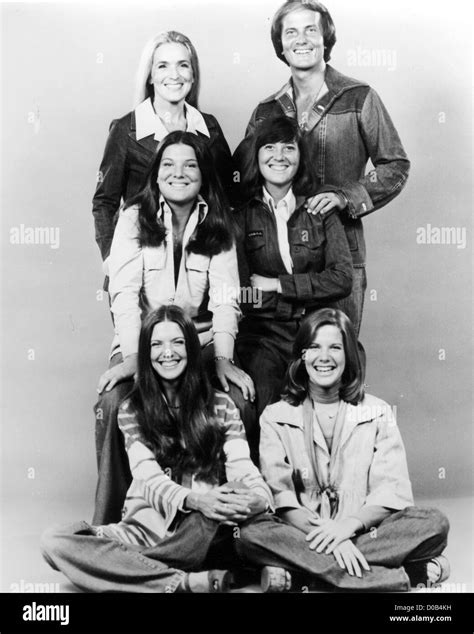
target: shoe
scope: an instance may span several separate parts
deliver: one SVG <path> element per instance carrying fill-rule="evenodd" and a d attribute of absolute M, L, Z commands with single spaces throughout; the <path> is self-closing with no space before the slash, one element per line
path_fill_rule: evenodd
<path fill-rule="evenodd" d="M 451 571 L 449 562 L 445 555 L 440 555 L 429 560 L 427 564 L 427 569 L 430 564 L 434 564 L 437 568 L 434 574 L 434 578 L 432 578 L 428 575 L 429 580 L 432 584 L 437 583 L 441 583 L 447 579 L 450 575 Z"/>
<path fill-rule="evenodd" d="M 233 581 L 233 576 L 231 572 L 227 570 L 221 570 L 216 569 L 212 570 L 192 573 L 187 573 L 183 582 L 184 591 L 196 593 L 221 593 L 228 592 Z"/>
<path fill-rule="evenodd" d="M 283 568 L 270 566 L 266 566 L 262 568 L 261 577 L 261 589 L 263 593 L 277 593 L 289 591 L 291 588 L 291 573 Z"/>

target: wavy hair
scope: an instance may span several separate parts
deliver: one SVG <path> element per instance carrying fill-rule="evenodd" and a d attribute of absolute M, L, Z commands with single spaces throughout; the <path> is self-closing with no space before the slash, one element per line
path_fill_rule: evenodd
<path fill-rule="evenodd" d="M 243 160 L 242 179 L 242 184 L 246 197 L 250 198 L 259 194 L 264 183 L 264 180 L 259 170 L 258 155 L 260 148 L 267 144 L 280 142 L 284 143 L 295 142 L 298 147 L 300 154 L 299 166 L 292 183 L 293 190 L 296 195 L 302 195 L 306 197 L 314 194 L 317 186 L 311 170 L 307 145 L 303 135 L 295 120 L 283 115 L 267 119 L 260 123 L 251 138 Z"/>
<path fill-rule="evenodd" d="M 163 469 L 168 468 L 172 470 L 174 480 L 179 481 L 184 472 L 193 472 L 197 478 L 213 483 L 220 481 L 225 463 L 223 450 L 224 438 L 224 429 L 216 423 L 214 408 L 215 394 L 204 370 L 199 339 L 193 322 L 177 305 L 165 305 L 147 314 L 142 325 L 139 340 L 137 368 L 137 378 L 129 398 L 146 442 L 155 455 L 157 461 Z M 155 325 L 168 320 L 177 324 L 184 336 L 187 355 L 187 365 L 179 380 L 178 392 L 179 412 L 170 409 L 166 400 L 161 380 L 153 368 L 150 356 L 152 334 Z"/>
<path fill-rule="evenodd" d="M 193 81 L 191 89 L 186 98 L 186 102 L 198 109 L 198 103 L 200 87 L 200 73 L 199 62 L 196 50 L 189 38 L 180 32 L 174 31 L 166 31 L 157 35 L 147 42 L 141 54 L 136 76 L 136 83 L 134 103 L 135 107 L 148 98 L 154 99 L 154 90 L 153 86 L 150 82 L 151 72 L 155 50 L 161 45 L 167 43 L 179 43 L 186 47 L 190 54 L 190 60 L 193 73 Z"/>
<path fill-rule="evenodd" d="M 338 328 L 342 335 L 345 357 L 345 368 L 341 380 L 339 395 L 341 399 L 355 405 L 364 398 L 365 364 L 361 358 L 357 337 L 352 323 L 345 313 L 337 309 L 325 308 L 314 312 L 303 320 L 294 342 L 292 356 L 285 378 L 281 398 L 292 405 L 297 406 L 306 398 L 309 389 L 308 376 L 302 356 L 305 349 L 309 348 L 314 341 L 319 328 L 326 325 L 332 325 Z"/>
<path fill-rule="evenodd" d="M 157 177 L 163 154 L 166 148 L 175 144 L 189 145 L 194 151 L 201 174 L 202 182 L 200 194 L 208 206 L 208 212 L 204 220 L 198 224 L 196 229 L 187 246 L 187 251 L 212 256 L 231 248 L 234 240 L 235 230 L 229 211 L 229 206 L 216 171 L 212 155 L 206 142 L 197 135 L 193 133 L 178 130 L 168 134 L 160 144 L 149 167 L 143 188 L 132 198 L 126 201 L 124 209 L 135 205 L 139 207 L 138 221 L 139 227 L 139 241 L 141 246 L 158 246 L 162 244 L 166 235 L 166 230 L 162 220 L 158 218 L 160 193 L 157 182 Z"/>
<path fill-rule="evenodd" d="M 289 14 L 295 11 L 302 10 L 309 10 L 320 14 L 320 20 L 322 29 L 324 44 L 324 61 L 328 62 L 331 57 L 331 52 L 336 42 L 336 31 L 334 23 L 330 14 L 324 5 L 314 0 L 288 0 L 278 9 L 273 18 L 271 29 L 271 37 L 276 56 L 287 65 L 289 65 L 283 53 L 281 35 L 282 37 L 282 27 L 284 18 Z"/>

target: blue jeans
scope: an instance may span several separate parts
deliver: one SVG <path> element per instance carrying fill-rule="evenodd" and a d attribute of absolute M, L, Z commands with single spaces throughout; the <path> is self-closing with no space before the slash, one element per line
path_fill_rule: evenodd
<path fill-rule="evenodd" d="M 54 568 L 64 573 L 74 584 L 87 591 L 142 592 L 173 592 L 177 590 L 185 571 L 234 567 L 246 562 L 255 566 L 281 566 L 295 572 L 306 573 L 309 577 L 343 590 L 406 591 L 410 589 L 410 581 L 403 566 L 413 562 L 425 561 L 441 553 L 446 545 L 449 524 L 444 515 L 435 509 L 411 507 L 393 514 L 379 525 L 375 534 L 366 533 L 354 538 L 354 542 L 366 558 L 371 568 L 370 572 L 363 571 L 362 578 L 350 575 L 338 565 L 333 555 L 319 554 L 309 549 L 303 532 L 266 513 L 255 516 L 242 524 L 239 531 L 221 525 L 197 512 L 184 514 L 174 534 L 147 548 L 125 544 L 109 538 L 97 537 L 88 523 L 81 522 L 48 530 L 42 535 L 41 546 L 44 558 Z"/>
<path fill-rule="evenodd" d="M 96 421 L 96 450 L 98 469 L 98 479 L 95 497 L 95 508 L 92 523 L 96 526 L 120 521 L 122 508 L 127 492 L 132 480 L 127 453 L 126 454 L 123 437 L 117 422 L 118 410 L 121 403 L 133 387 L 133 379 L 118 383 L 110 392 L 103 391 L 94 409 Z M 249 444 L 251 457 L 257 465 L 258 459 L 258 428 L 254 405 L 244 400 L 241 389 L 230 383 L 229 395 L 239 410 L 246 432 Z M 203 360 L 208 373 L 216 389 L 222 389 L 214 375 L 214 347 L 210 345 L 203 349 Z M 109 368 L 122 362 L 122 355 L 118 353 L 112 357 Z"/>
<path fill-rule="evenodd" d="M 365 267 L 361 266 L 357 266 L 353 268 L 353 284 L 351 294 L 347 297 L 339 300 L 334 303 L 334 307 L 338 308 L 347 314 L 351 320 L 354 326 L 356 334 L 359 335 L 361 325 L 364 303 L 365 294 L 367 286 L 366 271 Z"/>
<path fill-rule="evenodd" d="M 411 563 L 426 561 L 440 554 L 446 546 L 449 523 L 446 517 L 437 509 L 410 507 L 393 514 L 378 526 L 375 533 L 363 533 L 352 540 L 365 557 L 371 569 L 370 572 L 363 571 L 362 578 L 350 575 L 338 565 L 333 555 L 320 554 L 309 550 L 304 532 L 279 520 L 270 521 L 269 516 L 258 516 L 241 526 L 240 539 L 236 541 L 236 547 L 243 559 L 261 566 L 266 565 L 283 567 L 296 572 L 304 572 L 320 581 L 342 590 L 377 591 L 409 591 L 410 581 L 404 567 Z"/>

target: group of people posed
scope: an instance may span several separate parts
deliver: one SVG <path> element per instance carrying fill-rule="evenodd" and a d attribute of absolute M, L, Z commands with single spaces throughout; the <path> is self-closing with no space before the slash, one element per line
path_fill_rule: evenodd
<path fill-rule="evenodd" d="M 290 0 L 279 8 L 270 27 L 276 56 L 290 68 L 290 81 L 255 107 L 243 139 L 233 156 L 215 116 L 199 111 L 200 72 L 197 52 L 188 37 L 175 31 L 161 33 L 145 46 L 137 73 L 136 109 L 111 123 L 93 202 L 96 236 L 103 260 L 115 334 L 108 369 L 100 376 L 95 410 L 98 480 L 93 521 L 52 527 L 42 535 L 42 549 L 45 560 L 83 590 L 125 592 L 221 592 L 258 579 L 263 591 L 300 591 L 302 584 L 321 589 L 400 591 L 445 580 L 450 570 L 444 555 L 449 523 L 439 510 L 414 506 L 404 446 L 390 405 L 364 391 L 366 356 L 359 336 L 366 285 L 364 236 L 361 218 L 389 203 L 404 188 L 410 165 L 395 127 L 379 96 L 369 85 L 341 74 L 328 63 L 337 35 L 328 9 L 313 0 Z"/>

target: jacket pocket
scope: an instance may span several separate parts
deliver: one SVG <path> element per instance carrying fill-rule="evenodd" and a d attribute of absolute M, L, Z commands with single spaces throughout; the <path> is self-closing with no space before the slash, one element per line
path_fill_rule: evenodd
<path fill-rule="evenodd" d="M 166 260 L 166 254 L 163 247 L 143 247 L 143 266 L 145 270 L 160 270 L 165 268 Z"/>
<path fill-rule="evenodd" d="M 200 305 L 205 294 L 208 290 L 209 284 L 209 277 L 210 257 L 202 254 L 190 253 L 186 255 L 185 265 L 187 277 L 188 288 L 193 301 L 196 305 Z"/>
<path fill-rule="evenodd" d="M 245 240 L 245 245 L 246 249 L 249 253 L 253 253 L 261 249 L 265 246 L 265 238 L 262 231 L 251 231 L 247 233 Z"/>
<path fill-rule="evenodd" d="M 344 225 L 344 227 L 350 251 L 358 251 L 358 243 L 357 232 L 355 227 L 350 225 Z"/>
<path fill-rule="evenodd" d="M 295 246 L 302 247 L 312 250 L 319 248 L 325 240 L 325 234 L 324 230 L 320 230 L 310 227 L 306 228 L 292 228 L 289 235 L 290 243 Z"/>

